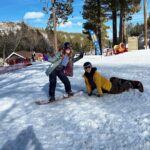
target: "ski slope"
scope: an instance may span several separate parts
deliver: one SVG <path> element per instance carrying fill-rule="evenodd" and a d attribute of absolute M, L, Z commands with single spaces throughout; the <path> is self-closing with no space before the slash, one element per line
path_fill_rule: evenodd
<path fill-rule="evenodd" d="M 104 57 L 105 56 L 86 56 L 74 65 L 74 76 L 70 78 L 73 92 L 85 88 L 84 82 L 82 76 L 84 70 L 82 66 L 84 62 L 89 61 L 106 77 L 109 78 L 113 76 L 141 81 L 144 86 L 144 93 L 141 93 L 137 90 L 130 90 L 121 94 L 112 95 L 110 94 L 106 94 L 102 97 L 89 97 L 85 93 L 80 96 L 73 97 L 69 100 L 65 100 L 47 105 L 36 105 L 34 101 L 42 99 L 48 100 L 48 92 L 49 80 L 45 73 L 45 71 L 48 66 L 48 62 L 37 62 L 30 66 L 13 72 L 2 74 L 0 76 L 0 149 L 3 150 L 150 150 L 150 97 L 149 99 L 150 92 L 150 50 L 141 50 L 117 55 Z M 56 95 L 61 96 L 64 92 L 64 85 L 58 80 L 57 84 Z"/>

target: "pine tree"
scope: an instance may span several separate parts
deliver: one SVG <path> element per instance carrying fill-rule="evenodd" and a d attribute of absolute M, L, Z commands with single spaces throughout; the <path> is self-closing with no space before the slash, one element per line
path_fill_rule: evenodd
<path fill-rule="evenodd" d="M 50 1 L 45 2 L 46 6 L 43 7 L 43 9 L 47 14 L 48 12 L 49 16 L 47 24 L 47 29 L 52 30 L 50 31 L 54 31 L 54 37 L 55 49 L 57 52 L 57 35 L 56 30 L 57 24 L 63 23 L 67 22 L 68 18 L 69 15 L 72 14 L 73 10 L 73 7 L 72 6 L 73 0 L 51 0 L 50 7 L 48 6 L 49 2 Z M 42 1 L 44 0 L 40 0 Z"/>
<path fill-rule="evenodd" d="M 120 23 L 119 38 L 119 42 L 125 42 L 127 41 L 126 26 L 126 21 L 130 19 L 131 19 L 131 15 L 139 11 L 140 9 L 140 4 L 141 0 L 123 0 L 125 1 L 119 0 L 120 6 Z"/>
<path fill-rule="evenodd" d="M 97 35 L 101 51 L 102 49 L 102 38 L 103 36 L 103 40 L 104 42 L 106 35 L 107 37 L 106 32 L 106 28 L 107 28 L 104 24 L 107 20 L 105 13 L 105 10 L 102 2 L 104 1 L 100 0 L 95 0 L 97 1 L 90 0 L 86 0 L 84 1 L 83 10 L 83 18 L 87 21 L 83 24 L 84 30 L 85 28 L 84 33 L 88 33 L 88 31 L 89 29 L 94 31 L 96 34 Z"/>

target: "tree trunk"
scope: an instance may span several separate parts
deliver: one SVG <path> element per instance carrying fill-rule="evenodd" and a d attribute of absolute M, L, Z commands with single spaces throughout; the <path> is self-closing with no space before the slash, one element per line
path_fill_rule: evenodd
<path fill-rule="evenodd" d="M 101 24 L 102 26 L 101 19 L 101 5 L 100 0 L 97 0 L 98 8 L 99 6 L 98 13 L 99 22 L 98 31 L 98 38 L 100 50 L 100 55 L 102 55 L 102 43 L 101 39 L 102 41 L 101 36 Z"/>
<path fill-rule="evenodd" d="M 117 44 L 117 14 L 116 10 L 114 10 L 112 11 L 113 25 L 113 46 Z"/>
<path fill-rule="evenodd" d="M 119 32 L 119 41 L 120 43 L 123 42 L 123 16 L 122 18 L 123 14 L 123 10 L 121 8 L 120 11 L 120 19 Z"/>
<path fill-rule="evenodd" d="M 56 53 L 58 49 L 57 46 L 57 37 L 56 24 L 56 17 L 55 13 L 54 2 L 56 1 L 52 0 L 51 0 L 52 6 L 53 22 L 54 32 L 54 45 L 55 51 Z"/>
<path fill-rule="evenodd" d="M 144 0 L 144 43 L 146 50 L 147 48 L 147 0 Z"/>
<path fill-rule="evenodd" d="M 124 15 L 123 18 L 124 16 L 123 21 L 123 41 L 121 42 L 126 43 L 127 39 L 126 28 L 126 11 L 124 11 Z"/>

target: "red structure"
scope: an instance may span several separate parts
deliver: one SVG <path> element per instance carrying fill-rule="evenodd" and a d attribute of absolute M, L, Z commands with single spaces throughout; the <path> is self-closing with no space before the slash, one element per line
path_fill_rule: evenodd
<path fill-rule="evenodd" d="M 32 53 L 30 52 L 24 51 L 21 51 L 17 52 L 13 52 L 4 60 L 10 65 L 18 64 L 22 63 L 26 65 L 31 64 L 31 57 Z"/>

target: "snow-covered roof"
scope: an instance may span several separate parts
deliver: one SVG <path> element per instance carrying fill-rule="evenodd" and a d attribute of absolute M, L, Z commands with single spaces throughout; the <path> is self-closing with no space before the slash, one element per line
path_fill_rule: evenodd
<path fill-rule="evenodd" d="M 20 57 L 24 59 L 26 58 L 21 55 L 15 52 L 12 52 L 5 60 L 5 61 L 11 57 L 11 56 L 15 55 Z"/>

